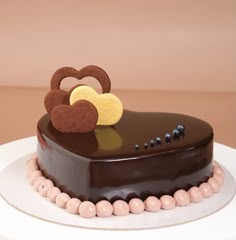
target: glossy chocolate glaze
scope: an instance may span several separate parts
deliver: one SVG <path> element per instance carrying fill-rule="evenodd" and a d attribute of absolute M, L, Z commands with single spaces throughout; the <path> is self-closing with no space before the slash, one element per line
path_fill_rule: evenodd
<path fill-rule="evenodd" d="M 118 199 L 123 199 L 128 200 L 133 197 L 138 197 L 144 200 L 148 195 L 155 195 L 159 197 L 164 194 L 172 194 L 178 189 L 188 189 L 192 186 L 198 185 L 212 175 L 213 129 L 209 124 L 196 118 L 180 114 L 168 113 L 145 113 L 125 111 L 119 123 L 111 127 L 97 127 L 94 132 L 84 133 L 59 133 L 52 125 L 48 114 L 44 115 L 38 122 L 38 146 L 39 164 L 44 174 L 53 179 L 56 184 L 71 195 L 82 199 L 83 200 L 87 199 L 96 202 L 102 199 L 107 199 L 111 201 Z M 171 133 L 176 128 L 178 124 L 183 124 L 185 128 L 184 134 L 176 139 L 172 138 L 170 143 L 165 142 L 165 133 Z M 162 139 L 161 145 L 150 146 L 149 142 L 156 139 L 158 136 Z M 144 148 L 144 143 L 149 143 L 148 148 Z M 139 149 L 135 149 L 135 145 L 139 145 Z"/>

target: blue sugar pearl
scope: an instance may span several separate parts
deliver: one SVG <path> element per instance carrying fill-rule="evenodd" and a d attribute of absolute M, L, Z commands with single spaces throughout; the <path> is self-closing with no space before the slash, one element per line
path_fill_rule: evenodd
<path fill-rule="evenodd" d="M 150 140 L 150 146 L 153 147 L 155 146 L 155 141 L 154 140 Z"/>
<path fill-rule="evenodd" d="M 175 139 L 179 137 L 180 133 L 181 132 L 177 129 L 174 129 L 172 133 L 172 135 L 174 138 Z"/>
<path fill-rule="evenodd" d="M 137 143 L 135 146 L 136 151 L 137 150 L 139 150 L 139 145 Z"/>
<path fill-rule="evenodd" d="M 159 137 L 157 137 L 156 140 L 157 145 L 160 145 L 161 143 L 161 138 Z"/>
<path fill-rule="evenodd" d="M 148 147 L 148 143 L 144 143 L 144 148 L 147 149 Z"/>
<path fill-rule="evenodd" d="M 170 133 L 166 133 L 165 136 L 166 142 L 168 142 L 168 144 L 171 140 L 171 134 Z"/>
<path fill-rule="evenodd" d="M 181 124 L 180 123 L 177 127 L 177 131 L 178 129 L 180 133 L 183 133 L 185 129 L 185 126 Z"/>

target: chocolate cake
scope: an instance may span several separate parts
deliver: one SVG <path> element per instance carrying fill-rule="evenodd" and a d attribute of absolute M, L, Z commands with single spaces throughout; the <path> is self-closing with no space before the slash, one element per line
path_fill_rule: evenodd
<path fill-rule="evenodd" d="M 110 91 L 110 80 L 106 73 L 98 67 L 90 66 L 79 71 L 71 68 L 62 68 L 54 74 L 51 83 L 51 92 L 46 96 L 45 105 L 48 112 L 39 121 L 37 126 L 38 136 L 38 164 L 40 169 L 46 177 L 50 178 L 54 183 L 58 187 L 72 198 L 76 197 L 82 201 L 88 200 L 95 203 L 105 199 L 112 203 L 119 199 L 129 202 L 133 198 L 144 200 L 149 196 L 155 196 L 159 198 L 164 195 L 172 195 L 179 189 L 189 190 L 192 186 L 198 186 L 209 179 L 213 174 L 212 166 L 213 146 L 213 129 L 209 124 L 199 119 L 189 116 L 175 113 L 153 112 L 137 112 L 125 110 L 120 110 L 120 102 L 115 99 L 115 104 L 119 106 L 117 111 L 113 105 L 111 113 L 107 113 L 105 121 L 101 116 L 103 110 L 97 108 L 95 103 L 89 98 L 77 97 L 91 95 L 75 92 L 75 88 L 67 92 L 59 89 L 60 83 L 64 78 L 69 76 L 81 79 L 87 76 L 92 76 L 98 79 L 102 87 L 104 98 Z M 117 122 L 107 124 L 109 116 Z M 83 88 L 87 91 L 85 85 L 75 87 Z M 73 92 L 77 100 L 73 102 Z"/>
<path fill-rule="evenodd" d="M 181 189 L 187 190 L 193 186 L 198 186 L 209 178 L 212 174 L 213 131 L 210 125 L 203 121 L 189 116 L 170 113 L 143 113 L 128 111 L 124 111 L 122 118 L 115 126 L 99 126 L 93 132 L 83 133 L 62 133 L 57 131 L 51 123 L 49 114 L 44 115 L 38 122 L 38 151 L 39 165 L 44 174 L 50 178 L 65 192 L 80 199 L 96 202 L 102 199 L 106 199 L 112 202 L 117 199 L 123 199 L 127 201 L 134 197 L 140 198 L 143 200 L 148 196 L 153 195 L 159 197 L 165 194 L 173 195 L 176 190 Z M 180 124 L 185 126 L 184 132 L 175 137 L 172 133 Z M 170 133 L 171 137 L 169 140 L 167 132 Z"/>

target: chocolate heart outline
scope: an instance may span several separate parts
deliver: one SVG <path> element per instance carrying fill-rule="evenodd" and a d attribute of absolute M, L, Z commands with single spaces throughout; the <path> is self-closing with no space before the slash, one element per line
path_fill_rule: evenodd
<path fill-rule="evenodd" d="M 89 65 L 79 70 L 77 70 L 71 67 L 63 67 L 58 69 L 52 76 L 50 86 L 51 84 L 51 91 L 45 96 L 44 100 L 44 104 L 46 111 L 50 114 L 53 109 L 58 106 L 62 104 L 68 104 L 69 106 L 69 99 L 70 95 L 74 88 L 78 86 L 84 84 L 79 84 L 73 87 L 71 90 L 67 91 L 60 89 L 60 86 L 63 79 L 67 77 L 72 77 L 76 78 L 80 80 L 86 77 L 94 77 L 100 84 L 102 88 L 102 92 L 105 93 L 110 93 L 111 85 L 110 79 L 106 72 L 104 70 L 97 66 L 93 65 Z"/>
<path fill-rule="evenodd" d="M 67 77 L 72 77 L 76 78 L 80 80 L 86 77 L 93 77 L 98 80 L 102 88 L 102 92 L 105 93 L 109 93 L 111 89 L 111 82 L 109 77 L 107 73 L 101 68 L 95 65 L 89 65 L 79 70 L 75 69 L 71 67 L 63 67 L 58 69 L 53 75 L 50 82 L 51 90 L 58 89 L 60 89 L 60 86 L 63 79 Z"/>

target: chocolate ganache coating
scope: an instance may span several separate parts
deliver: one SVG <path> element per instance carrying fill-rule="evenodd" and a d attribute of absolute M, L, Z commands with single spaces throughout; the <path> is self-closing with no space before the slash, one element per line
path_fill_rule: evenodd
<path fill-rule="evenodd" d="M 213 129 L 209 124 L 199 119 L 185 115 L 172 113 L 138 112 L 129 111 L 125 110 L 121 119 L 115 126 L 97 126 L 95 130 L 87 133 L 61 133 L 54 128 L 51 122 L 49 113 L 45 115 L 38 121 L 38 148 L 39 166 L 45 175 L 53 180 L 55 184 L 72 197 L 77 197 L 83 200 L 89 200 L 95 202 L 106 199 L 112 202 L 118 199 L 123 199 L 128 201 L 135 196 L 143 200 L 148 196 L 153 195 L 159 197 L 164 194 L 172 194 L 179 189 L 184 189 L 188 190 L 191 186 L 197 186 L 208 179 L 212 174 L 213 134 Z M 169 132 L 171 138 L 166 139 L 166 137 Z M 178 131 L 177 127 L 182 130 Z M 180 124 L 183 128 L 179 127 Z"/>

